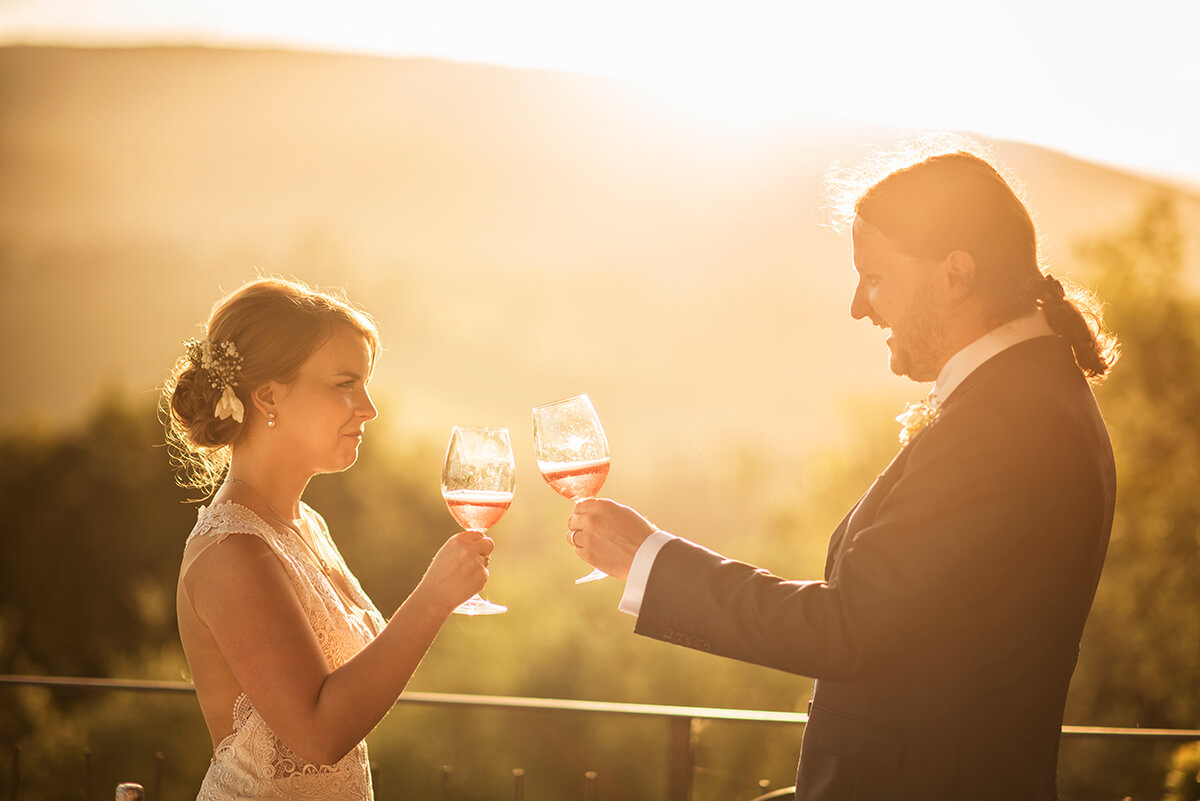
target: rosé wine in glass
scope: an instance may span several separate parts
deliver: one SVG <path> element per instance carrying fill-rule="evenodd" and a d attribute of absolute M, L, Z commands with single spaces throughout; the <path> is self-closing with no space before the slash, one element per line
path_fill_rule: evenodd
<path fill-rule="evenodd" d="M 513 496 L 512 492 L 478 491 L 466 489 L 444 492 L 443 496 L 451 515 L 466 530 L 485 532 L 493 526 L 510 506 Z"/>
<path fill-rule="evenodd" d="M 576 501 L 594 497 L 606 480 L 610 466 L 610 458 L 578 462 L 555 463 L 551 462 L 539 462 L 539 469 L 544 479 L 552 489 L 571 500 Z"/>
<path fill-rule="evenodd" d="M 455 426 L 452 430 L 442 471 L 442 494 L 451 515 L 466 530 L 485 532 L 495 524 L 510 506 L 515 488 L 515 462 L 507 429 Z M 506 612 L 508 607 L 486 600 L 478 593 L 454 609 L 456 613 L 468 615 L 496 614 Z"/>
<path fill-rule="evenodd" d="M 534 447 L 539 469 L 545 481 L 558 493 L 576 502 L 594 497 L 606 480 L 610 466 L 609 446 L 601 423 L 588 396 L 584 394 L 534 407 L 532 414 Z M 577 584 L 605 578 L 606 574 L 597 569 L 576 581 Z"/>

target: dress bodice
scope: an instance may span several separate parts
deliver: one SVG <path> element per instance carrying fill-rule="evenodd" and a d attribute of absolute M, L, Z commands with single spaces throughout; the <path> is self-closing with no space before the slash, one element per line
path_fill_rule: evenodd
<path fill-rule="evenodd" d="M 382 630 L 385 621 L 349 569 L 332 540 L 322 517 L 305 504 L 300 505 L 305 529 L 321 559 L 345 576 L 347 587 L 339 587 L 320 566 L 309 549 L 293 532 L 276 529 L 248 508 L 228 501 L 200 508 L 198 520 L 187 541 L 180 580 L 201 553 L 233 534 L 250 534 L 264 541 L 282 564 L 331 669 L 337 669 L 364 648 Z M 211 764 L 201 786 L 197 801 L 295 800 L 340 799 L 359 801 L 373 798 L 365 740 L 333 765 L 315 765 L 296 755 L 275 735 L 244 693 L 237 698 L 231 711 L 233 730 L 216 746 Z"/>

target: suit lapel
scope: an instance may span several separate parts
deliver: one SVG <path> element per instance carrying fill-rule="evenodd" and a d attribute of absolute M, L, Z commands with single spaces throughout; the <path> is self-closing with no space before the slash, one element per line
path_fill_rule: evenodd
<path fill-rule="evenodd" d="M 825 578 L 827 582 L 831 577 L 837 561 L 844 550 L 853 539 L 854 534 L 875 520 L 879 506 L 903 473 L 915 439 L 900 450 L 889 465 L 877 478 L 837 527 L 830 540 L 825 569 Z"/>
<path fill-rule="evenodd" d="M 893 460 L 841 522 L 831 537 L 824 577 L 829 580 L 841 555 L 858 531 L 874 522 L 880 505 L 903 473 L 912 448 L 926 434 L 927 428 L 916 433 L 912 440 L 897 453 Z M 992 357 L 969 374 L 941 405 L 941 413 L 946 414 L 948 410 L 972 397 L 979 386 L 985 386 L 988 381 L 1004 380 L 1003 375 L 1016 375 L 1018 369 L 1023 374 L 1030 358 L 1039 358 L 1039 354 L 1057 351 L 1061 359 L 1065 348 L 1056 337 L 1040 337 L 1019 343 Z"/>

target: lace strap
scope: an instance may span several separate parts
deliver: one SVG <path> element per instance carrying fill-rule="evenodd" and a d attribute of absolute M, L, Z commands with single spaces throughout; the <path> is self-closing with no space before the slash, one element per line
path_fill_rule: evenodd
<path fill-rule="evenodd" d="M 200 556 L 211 547 L 223 541 L 232 534 L 247 534 L 260 538 L 277 554 L 281 554 L 281 546 L 277 532 L 259 516 L 250 509 L 232 502 L 222 502 L 199 508 L 197 523 L 186 540 L 184 556 L 180 572 L 181 579 Z"/>

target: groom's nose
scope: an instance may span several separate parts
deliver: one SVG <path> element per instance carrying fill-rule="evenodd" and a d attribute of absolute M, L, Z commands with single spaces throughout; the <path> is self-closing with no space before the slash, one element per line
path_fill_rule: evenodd
<path fill-rule="evenodd" d="M 864 283 L 861 279 L 857 284 L 855 290 L 850 306 L 850 313 L 853 319 L 858 320 L 869 316 L 874 323 L 874 310 L 867 298 Z"/>

